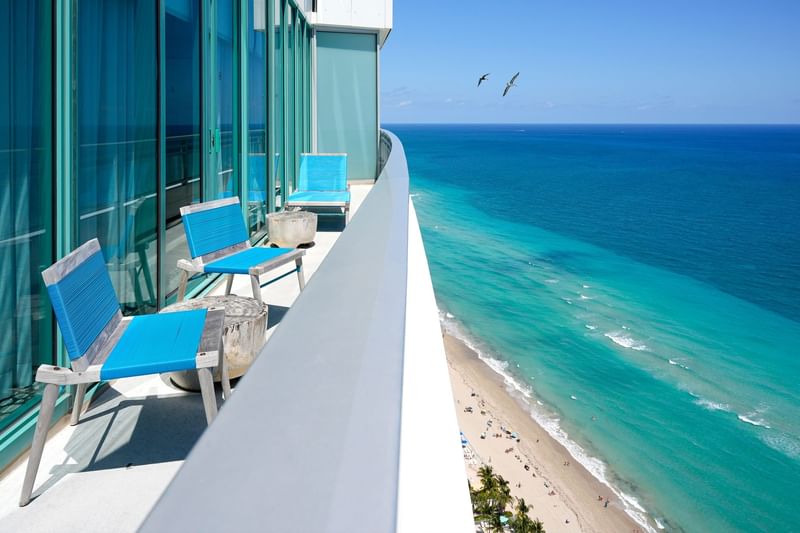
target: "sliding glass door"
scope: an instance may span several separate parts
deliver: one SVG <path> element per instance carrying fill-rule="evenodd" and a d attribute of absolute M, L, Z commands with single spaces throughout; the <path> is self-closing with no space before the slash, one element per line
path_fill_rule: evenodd
<path fill-rule="evenodd" d="M 252 238 L 259 239 L 266 231 L 266 215 L 268 211 L 269 191 L 268 185 L 267 110 L 268 103 L 267 86 L 267 45 L 266 20 L 267 0 L 246 0 L 248 15 L 246 48 L 247 58 L 247 160 L 248 186 L 247 201 L 248 223 Z"/>
<path fill-rule="evenodd" d="M 204 200 L 212 200 L 239 195 L 238 157 L 239 141 L 237 137 L 237 122 L 238 98 L 236 94 L 238 87 L 236 75 L 238 64 L 236 60 L 236 0 L 205 0 L 207 4 L 208 39 L 206 45 L 206 59 L 205 96 L 207 129 L 209 137 L 205 183 Z"/>
<path fill-rule="evenodd" d="M 41 392 L 33 384 L 35 369 L 41 363 L 55 364 L 52 337 L 52 315 L 40 271 L 52 262 L 54 245 L 53 210 L 53 178 L 52 5 L 50 1 L 33 1 L 0 3 L 0 70 L 5 74 L 0 80 L 0 278 L 2 282 L 0 289 L 0 431 L 16 419 L 14 415 L 35 405 Z"/>

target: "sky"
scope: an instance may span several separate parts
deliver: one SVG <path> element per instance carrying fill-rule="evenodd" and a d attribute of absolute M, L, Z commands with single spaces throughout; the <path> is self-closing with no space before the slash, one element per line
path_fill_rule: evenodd
<path fill-rule="evenodd" d="M 800 123 L 800 0 L 581 0 L 393 0 L 393 28 L 381 52 L 381 123 Z M 517 85 L 505 98 L 501 96 L 507 80 L 519 70 Z M 489 72 L 489 80 L 476 88 L 479 75 Z"/>

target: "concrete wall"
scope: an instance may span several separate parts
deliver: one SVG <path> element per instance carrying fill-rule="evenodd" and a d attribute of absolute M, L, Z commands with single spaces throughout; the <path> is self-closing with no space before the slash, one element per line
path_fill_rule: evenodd
<path fill-rule="evenodd" d="M 379 38 L 379 44 L 383 44 L 392 27 L 392 16 L 393 0 L 317 0 L 317 12 L 312 15 L 312 21 L 320 29 L 326 26 L 333 28 L 342 28 L 377 31 Z"/>

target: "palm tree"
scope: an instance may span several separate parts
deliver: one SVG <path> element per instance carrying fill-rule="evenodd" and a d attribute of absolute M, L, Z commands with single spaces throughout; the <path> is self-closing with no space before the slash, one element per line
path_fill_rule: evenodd
<path fill-rule="evenodd" d="M 512 517 L 512 514 L 505 509 L 512 500 L 509 484 L 503 477 L 495 474 L 491 466 L 485 465 L 479 469 L 478 474 L 481 481 L 481 488 L 477 490 L 470 486 L 470 493 L 475 521 L 482 530 L 502 532 Z"/>
<path fill-rule="evenodd" d="M 496 478 L 493 471 L 492 467 L 488 465 L 484 465 L 479 468 L 478 473 L 480 479 L 482 484 L 482 490 L 491 490 L 495 485 Z"/>
<path fill-rule="evenodd" d="M 531 506 L 527 505 L 523 498 L 517 498 L 516 512 L 509 522 L 510 529 L 514 533 L 544 533 L 543 523 L 537 519 L 533 521 L 528 514 L 532 508 Z"/>
<path fill-rule="evenodd" d="M 512 497 L 510 493 L 510 488 L 509 483 L 501 476 L 499 474 L 496 478 L 496 486 L 498 505 L 504 509 L 512 501 Z"/>

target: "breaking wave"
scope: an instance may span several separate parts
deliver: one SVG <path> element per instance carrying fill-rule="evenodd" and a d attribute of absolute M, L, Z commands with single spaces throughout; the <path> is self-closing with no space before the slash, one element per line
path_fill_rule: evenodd
<path fill-rule="evenodd" d="M 608 332 L 603 335 L 610 339 L 616 344 L 625 348 L 640 351 L 644 351 L 648 349 L 647 345 L 636 340 L 632 337 L 621 332 L 617 331 L 618 332 Z"/>

